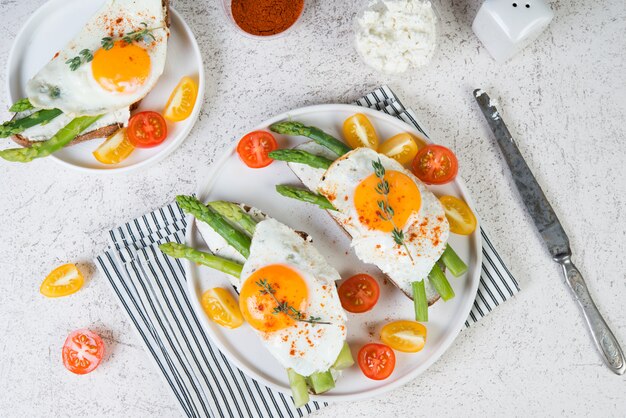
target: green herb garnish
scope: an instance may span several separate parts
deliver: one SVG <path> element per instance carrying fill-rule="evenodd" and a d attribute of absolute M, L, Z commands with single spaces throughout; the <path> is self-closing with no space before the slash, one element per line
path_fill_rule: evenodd
<path fill-rule="evenodd" d="M 266 279 L 262 279 L 256 282 L 256 285 L 261 288 L 260 295 L 270 295 L 277 305 L 273 310 L 273 314 L 283 313 L 293 319 L 297 321 L 315 324 L 330 324 L 330 322 L 323 322 L 320 317 L 310 316 L 307 319 L 306 315 L 301 312 L 286 302 L 282 302 L 277 299 L 275 295 L 275 290 Z"/>
<path fill-rule="evenodd" d="M 380 210 L 378 216 L 384 221 L 392 222 L 391 223 L 393 227 L 392 234 L 395 243 L 404 247 L 412 262 L 413 258 L 405 242 L 405 237 L 403 231 L 396 226 L 393 220 L 394 211 L 389 202 L 388 196 L 390 192 L 390 187 L 388 182 L 385 178 L 386 171 L 379 158 L 377 161 L 372 161 L 372 165 L 376 176 L 380 181 L 377 183 L 376 190 L 377 193 L 383 196 L 382 200 L 376 201 Z"/>

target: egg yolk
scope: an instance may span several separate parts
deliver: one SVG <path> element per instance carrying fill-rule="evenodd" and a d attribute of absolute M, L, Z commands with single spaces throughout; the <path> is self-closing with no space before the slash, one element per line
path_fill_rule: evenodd
<path fill-rule="evenodd" d="M 108 50 L 101 48 L 95 52 L 92 62 L 92 73 L 94 78 L 101 87 L 108 91 L 123 93 L 130 93 L 136 90 L 145 83 L 150 73 L 151 67 L 150 57 L 148 53 L 145 49 L 134 43 L 128 44 L 123 41 L 118 41 Z"/>
<path fill-rule="evenodd" d="M 355 191 L 354 204 L 361 223 L 369 229 L 390 232 L 396 227 L 402 229 L 413 212 L 419 211 L 421 204 L 421 195 L 415 182 L 407 175 L 398 171 L 386 171 L 384 178 L 389 183 L 388 205 L 393 211 L 392 222 L 384 219 L 385 215 L 381 209 L 381 202 L 387 203 L 385 196 L 377 191 L 377 186 L 381 181 L 374 173 L 359 183 Z"/>
<path fill-rule="evenodd" d="M 296 271 L 284 265 L 276 264 L 260 268 L 247 278 L 240 292 L 239 302 L 241 311 L 246 321 L 254 328 L 263 332 L 271 332 L 286 328 L 293 325 L 295 321 L 294 317 L 298 312 L 304 313 L 306 309 L 308 300 L 308 289 L 305 281 Z M 279 302 L 290 309 L 290 315 L 276 310 Z M 272 293 L 268 293 L 266 289 L 271 289 Z"/>

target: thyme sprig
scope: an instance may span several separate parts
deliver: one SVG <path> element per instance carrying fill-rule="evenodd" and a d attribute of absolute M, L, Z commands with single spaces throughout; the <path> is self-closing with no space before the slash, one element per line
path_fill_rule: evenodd
<path fill-rule="evenodd" d="M 141 21 L 140 25 L 144 28 L 138 30 L 126 33 L 121 39 L 123 41 L 128 44 L 142 41 L 147 45 L 149 45 L 156 40 L 156 39 L 152 32 L 159 29 L 163 29 L 165 27 L 160 27 L 148 28 L 147 23 Z M 69 59 L 65 62 L 70 66 L 70 71 L 75 71 L 83 64 L 93 60 L 93 51 L 88 49 L 84 49 L 79 52 L 79 55 Z M 115 45 L 116 38 L 108 36 L 101 39 L 101 45 L 104 50 L 110 50 Z"/>
<path fill-rule="evenodd" d="M 317 324 L 329 324 L 331 323 L 322 321 L 320 317 L 310 316 L 307 319 L 306 315 L 285 301 L 281 303 L 275 295 L 275 290 L 269 282 L 265 279 L 261 279 L 255 283 L 262 289 L 260 291 L 261 295 L 270 295 L 277 305 L 273 310 L 273 314 L 283 313 L 296 321 L 310 323 L 314 325 Z"/>
<path fill-rule="evenodd" d="M 397 227 L 393 219 L 395 213 L 391 205 L 390 205 L 388 196 L 390 192 L 390 187 L 388 182 L 385 178 L 386 171 L 379 158 L 377 161 L 372 161 L 372 165 L 376 176 L 379 180 L 376 186 L 376 192 L 384 197 L 382 198 L 384 199 L 376 201 L 380 210 L 378 216 L 384 221 L 391 222 L 393 228 L 392 235 L 395 243 L 404 247 L 411 261 L 413 261 L 413 258 L 406 244 L 405 239 L 404 232 Z"/>
<path fill-rule="evenodd" d="M 69 59 L 65 62 L 70 66 L 71 71 L 74 71 L 80 67 L 84 63 L 89 62 L 93 60 L 93 52 L 88 49 L 84 49 L 79 52 L 79 55 Z"/>

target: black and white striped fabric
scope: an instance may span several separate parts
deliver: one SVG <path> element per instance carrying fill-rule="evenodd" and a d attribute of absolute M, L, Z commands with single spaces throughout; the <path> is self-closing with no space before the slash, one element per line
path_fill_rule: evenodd
<path fill-rule="evenodd" d="M 302 417 L 328 404 L 311 402 L 303 407 L 295 408 L 290 397 L 266 387 L 245 375 L 227 360 L 210 341 L 192 307 L 186 289 L 186 280 L 181 262 L 163 255 L 158 249 L 159 244 L 170 241 L 183 242 L 186 225 L 185 216 L 175 202 L 133 220 L 109 232 L 110 248 L 95 259 L 97 267 L 110 283 L 115 294 L 144 343 L 147 350 L 180 404 L 184 414 L 190 417 Z M 466 323 L 468 327 L 519 291 L 518 285 L 491 244 L 485 232 L 481 230 L 484 244 L 482 273 L 477 299 Z M 423 131 L 411 110 L 405 109 L 388 87 L 384 86 L 358 101 L 358 105 L 372 107 L 398 117 Z"/>

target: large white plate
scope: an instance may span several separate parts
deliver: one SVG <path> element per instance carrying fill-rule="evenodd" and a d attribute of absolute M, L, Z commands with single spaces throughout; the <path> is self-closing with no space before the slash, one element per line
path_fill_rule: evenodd
<path fill-rule="evenodd" d="M 348 238 L 325 212 L 310 205 L 280 196 L 274 189 L 277 184 L 301 184 L 285 163 L 276 162 L 265 168 L 256 170 L 247 168 L 238 158 L 234 146 L 212 166 L 198 192 L 198 197 L 204 201 L 221 199 L 247 203 L 259 208 L 269 215 L 297 230 L 305 231 L 311 235 L 316 246 L 345 279 L 358 272 L 368 272 L 378 278 L 381 285 L 381 298 L 373 310 L 363 314 L 348 314 L 348 340 L 355 358 L 359 348 L 365 343 L 378 341 L 381 326 L 394 319 L 414 319 L 413 302 L 390 284 L 384 284 L 381 273 L 371 266 L 365 265 L 353 255 Z M 416 355 L 396 352 L 397 364 L 394 372 L 388 379 L 381 381 L 368 380 L 356 365 L 344 372 L 333 390 L 312 399 L 327 401 L 355 400 L 376 395 L 397 387 L 413 379 L 436 361 L 453 342 L 468 316 L 477 292 L 481 267 L 481 235 L 475 231 L 469 238 L 451 234 L 450 243 L 469 266 L 468 273 L 460 278 L 449 278 L 457 296 L 449 302 L 438 301 L 429 311 L 428 336 L 426 347 Z M 226 356 L 248 375 L 279 391 L 290 393 L 286 372 L 268 352 L 247 323 L 235 330 L 225 329 L 208 320 L 200 305 L 201 294 L 208 288 L 219 286 L 231 288 L 227 277 L 219 272 L 190 263 L 186 263 L 189 290 L 194 307 L 211 338 Z M 254 129 L 265 129 L 272 123 L 289 118 L 316 126 L 340 138 L 343 121 L 356 112 L 365 113 L 373 123 L 382 140 L 401 132 L 410 132 L 418 136 L 422 136 L 417 130 L 395 118 L 377 111 L 349 105 L 319 105 L 298 109 L 275 117 L 259 125 Z M 436 195 L 449 194 L 461 197 L 472 207 L 472 202 L 461 179 L 450 184 L 430 188 Z M 196 248 L 207 250 L 193 220 L 189 219 L 187 243 Z M 280 148 L 291 147 L 307 139 L 276 135 Z"/>
<path fill-rule="evenodd" d="M 203 65 L 199 48 L 193 33 L 177 12 L 170 7 L 171 32 L 168 44 L 167 59 L 164 72 L 154 89 L 143 99 L 137 111 L 146 110 L 162 111 L 172 91 L 183 76 L 190 76 L 198 82 L 198 96 L 192 116 L 179 123 L 168 123 L 168 137 L 165 142 L 155 148 L 135 150 L 131 156 L 119 164 L 113 165 L 100 164 L 91 153 L 104 141 L 99 139 L 92 140 L 63 149 L 48 158 L 55 160 L 66 166 L 89 172 L 105 173 L 129 171 L 155 163 L 164 158 L 180 145 L 190 132 L 197 119 L 203 100 L 205 86 Z M 25 85 L 54 55 L 57 51 L 67 44 L 102 5 L 104 0 L 93 1 L 77 0 L 50 0 L 39 8 L 27 21 L 17 35 L 8 58 L 8 74 L 7 78 L 9 97 L 11 103 L 25 97 Z"/>

